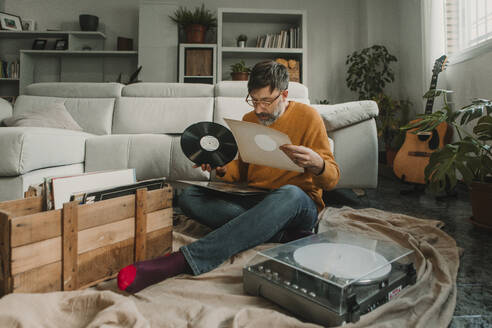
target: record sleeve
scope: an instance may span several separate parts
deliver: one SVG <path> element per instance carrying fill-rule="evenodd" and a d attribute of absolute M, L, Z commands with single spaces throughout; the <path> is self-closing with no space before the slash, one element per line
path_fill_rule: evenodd
<path fill-rule="evenodd" d="M 236 157 L 237 151 L 237 145 L 233 135 L 229 129 L 219 124 L 212 122 L 199 122 L 188 127 L 183 133 L 180 140 L 181 147 L 184 154 L 193 162 L 198 165 L 205 164 L 210 164 L 212 167 L 223 166 L 231 161 Z"/>

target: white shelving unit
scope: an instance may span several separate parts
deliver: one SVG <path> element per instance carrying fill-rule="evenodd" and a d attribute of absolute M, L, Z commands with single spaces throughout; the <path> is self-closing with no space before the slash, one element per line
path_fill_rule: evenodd
<path fill-rule="evenodd" d="M 185 43 L 181 43 L 179 47 L 179 61 L 178 78 L 178 82 L 183 83 L 198 83 L 215 84 L 217 80 L 216 76 L 217 68 L 216 62 L 217 54 L 217 48 L 216 44 L 207 44 Z M 187 59 L 186 56 L 187 51 L 193 49 L 208 49 L 212 52 L 211 65 L 210 69 L 213 75 L 186 75 L 186 63 Z"/>
<path fill-rule="evenodd" d="M 227 80 L 231 80 L 229 66 L 243 59 L 249 67 L 253 66 L 256 62 L 267 59 L 274 59 L 279 58 L 299 60 L 301 72 L 300 71 L 301 82 L 307 81 L 307 28 L 306 11 L 302 10 L 258 9 L 224 8 L 218 8 L 217 48 L 218 56 L 217 65 L 217 77 L 218 81 Z M 288 30 L 292 27 L 299 27 L 300 31 L 299 35 L 300 45 L 298 48 L 263 48 L 256 47 L 257 38 L 263 35 L 279 33 L 282 30 Z M 241 34 L 245 34 L 248 38 L 245 48 L 236 47 L 236 38 Z"/>
<path fill-rule="evenodd" d="M 126 77 L 137 69 L 138 51 L 113 51 L 103 50 L 106 37 L 104 33 L 97 31 L 0 31 L 0 41 L 4 40 L 9 41 L 12 49 L 12 42 L 17 42 L 16 51 L 20 59 L 20 79 L 0 79 L 0 91 L 7 82 L 10 86 L 13 82 L 18 83 L 17 91 L 15 95 L 23 93 L 27 85 L 36 82 L 105 82 L 116 81 L 120 73 Z M 44 39 L 48 40 L 46 49 L 40 50 L 29 50 L 30 42 L 36 39 Z M 61 39 L 67 40 L 68 46 L 66 50 L 53 50 L 54 42 Z M 12 86 L 5 88 L 12 92 Z"/>

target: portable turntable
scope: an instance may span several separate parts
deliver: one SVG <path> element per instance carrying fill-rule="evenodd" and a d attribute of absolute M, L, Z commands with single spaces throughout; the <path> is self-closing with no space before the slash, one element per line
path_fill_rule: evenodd
<path fill-rule="evenodd" d="M 262 296 L 309 321 L 328 326 L 340 325 L 345 323 L 358 321 L 361 315 L 371 311 L 395 297 L 405 286 L 416 283 L 416 272 L 410 258 L 413 251 L 402 247 L 391 241 L 364 238 L 356 234 L 334 230 L 307 237 L 260 252 L 243 269 L 244 290 L 251 295 Z"/>

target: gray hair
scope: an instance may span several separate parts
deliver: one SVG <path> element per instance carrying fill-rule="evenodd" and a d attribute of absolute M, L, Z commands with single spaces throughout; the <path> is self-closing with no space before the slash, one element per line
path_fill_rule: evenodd
<path fill-rule="evenodd" d="M 269 86 L 271 91 L 278 89 L 282 91 L 288 89 L 289 75 L 286 67 L 281 64 L 271 60 L 268 60 L 257 63 L 253 68 L 250 74 L 248 82 L 248 90 L 249 94 L 252 90 L 260 89 Z"/>

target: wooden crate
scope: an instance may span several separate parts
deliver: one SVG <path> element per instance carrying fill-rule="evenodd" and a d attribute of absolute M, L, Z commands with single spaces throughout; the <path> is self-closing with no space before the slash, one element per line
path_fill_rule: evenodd
<path fill-rule="evenodd" d="M 172 188 L 167 186 L 162 189 L 150 191 L 139 189 L 135 195 L 125 196 L 89 204 L 79 205 L 75 202 L 66 203 L 61 210 L 42 211 L 43 205 L 42 197 L 34 197 L 0 203 L 0 251 L 1 263 L 0 296 L 11 292 L 43 292 L 82 289 L 116 276 L 120 269 L 136 261 L 158 257 L 170 252 L 172 247 Z"/>

